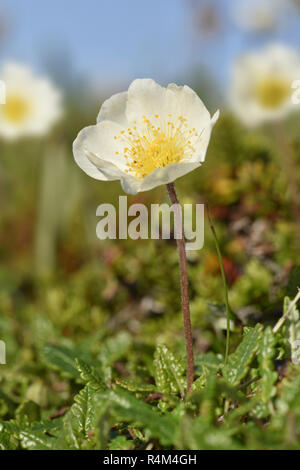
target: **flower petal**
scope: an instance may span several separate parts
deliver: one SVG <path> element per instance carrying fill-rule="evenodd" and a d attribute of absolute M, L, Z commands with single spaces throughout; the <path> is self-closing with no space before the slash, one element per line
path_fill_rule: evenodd
<path fill-rule="evenodd" d="M 126 193 L 132 194 L 136 194 L 140 190 L 141 182 L 128 173 L 123 171 L 111 162 L 103 160 L 101 160 L 101 168 L 98 168 L 104 176 L 109 180 L 120 180 L 122 187 Z M 87 151 L 87 156 L 90 162 L 94 164 L 96 168 L 99 164 L 99 159 L 93 154 Z"/>
<path fill-rule="evenodd" d="M 150 174 L 143 179 L 139 191 L 146 191 L 151 189 L 157 186 L 170 183 L 174 181 L 178 178 L 194 170 L 202 164 L 198 162 L 193 162 L 191 163 L 179 163 L 171 164 L 163 168 L 157 168 Z"/>
<path fill-rule="evenodd" d="M 196 93 L 187 86 L 179 87 L 171 83 L 168 88 L 163 88 L 151 79 L 138 79 L 131 84 L 127 93 L 122 93 L 114 96 L 103 104 L 98 117 L 98 124 L 85 129 L 78 136 L 74 144 L 74 154 L 77 162 L 85 172 L 97 179 L 110 180 L 119 179 L 125 192 L 135 194 L 140 191 L 146 191 L 160 185 L 169 183 L 199 167 L 204 160 L 209 141 L 212 128 L 218 118 L 218 112 L 211 118 L 210 114 Z M 134 175 L 128 165 L 128 149 L 141 139 L 146 138 L 150 129 L 163 129 L 162 134 L 169 125 L 174 133 L 171 139 L 186 139 L 186 145 L 190 152 L 182 156 L 187 159 L 176 163 L 167 164 L 161 168 L 156 168 L 149 174 L 142 179 Z M 135 151 L 137 160 L 143 150 L 137 147 Z M 193 151 L 195 156 L 190 156 Z M 153 132 L 153 138 L 157 135 Z"/>
<path fill-rule="evenodd" d="M 163 113 L 162 118 L 166 118 L 168 112 L 168 104 L 167 89 L 161 86 L 151 79 L 136 79 L 130 84 L 128 91 L 128 97 L 126 109 L 126 113 L 129 123 L 140 119 L 145 115 L 148 119 L 152 120 L 155 115 L 158 114 Z"/>
<path fill-rule="evenodd" d="M 75 160 L 80 167 L 91 177 L 102 180 L 115 179 L 119 179 L 114 175 L 110 177 L 105 169 L 109 166 L 107 163 L 111 163 L 113 167 L 123 172 L 127 169 L 126 165 L 126 161 L 123 155 L 123 148 L 118 139 L 113 138 L 120 132 L 121 127 L 119 124 L 109 121 L 103 121 L 95 125 L 84 128 L 78 135 L 73 145 L 73 149 Z"/>
<path fill-rule="evenodd" d="M 220 115 L 219 111 L 217 111 L 213 116 L 210 121 L 202 131 L 200 134 L 199 138 L 195 141 L 194 145 L 195 151 L 194 155 L 188 160 L 191 162 L 204 162 L 206 156 L 207 150 L 210 140 L 212 130 Z"/>
<path fill-rule="evenodd" d="M 95 165 L 88 156 L 88 151 L 85 149 L 87 137 L 90 129 L 96 126 L 90 126 L 81 130 L 73 143 L 73 152 L 74 158 L 79 167 L 88 175 L 93 178 L 104 181 L 107 181 L 108 179 Z"/>
<path fill-rule="evenodd" d="M 123 126 L 127 127 L 128 126 L 126 117 L 125 112 L 127 100 L 127 92 L 123 92 L 114 95 L 103 103 L 97 118 L 98 123 L 105 120 L 116 122 Z"/>
<path fill-rule="evenodd" d="M 169 84 L 167 89 L 174 93 L 173 101 L 174 105 L 174 112 L 186 118 L 188 123 L 189 127 L 195 128 L 200 131 L 204 126 L 210 122 L 211 117 L 209 112 L 199 97 L 190 87 L 186 86 L 178 86 L 175 84 Z"/>

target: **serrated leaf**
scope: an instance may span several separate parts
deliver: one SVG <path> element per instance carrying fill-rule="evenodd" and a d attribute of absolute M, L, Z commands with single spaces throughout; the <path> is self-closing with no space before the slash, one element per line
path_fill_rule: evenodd
<path fill-rule="evenodd" d="M 75 359 L 76 355 L 73 351 L 65 347 L 51 344 L 46 344 L 42 352 L 42 359 L 49 367 L 62 373 L 63 376 L 76 379 L 80 378 L 80 374 L 76 367 Z"/>
<path fill-rule="evenodd" d="M 271 398 L 275 395 L 276 389 L 274 386 L 278 376 L 277 372 L 274 371 L 274 365 L 273 361 L 276 355 L 276 351 L 275 347 L 276 343 L 276 338 L 271 327 L 269 325 L 264 331 L 261 339 L 258 354 L 259 369 L 260 375 L 262 379 L 260 383 L 260 391 L 263 403 L 267 404 Z"/>
<path fill-rule="evenodd" d="M 95 410 L 93 404 L 94 406 L 94 400 L 95 390 L 89 385 L 88 385 L 83 389 L 76 395 L 74 399 L 74 403 L 70 409 L 69 413 L 73 420 L 73 424 L 76 425 L 76 432 L 86 438 L 88 437 L 88 433 L 92 428 L 92 424 Z"/>
<path fill-rule="evenodd" d="M 198 368 L 200 376 L 203 371 L 203 368 L 207 370 L 208 372 L 213 373 L 217 373 L 223 363 L 223 358 L 221 354 L 216 354 L 212 352 L 207 352 L 209 353 L 204 353 L 199 355 L 195 357 L 195 365 L 197 370 Z"/>
<path fill-rule="evenodd" d="M 44 433 L 53 432 L 58 429 L 58 420 L 54 421 L 46 420 L 41 421 L 32 423 L 32 424 L 28 422 L 26 423 L 15 420 L 11 420 L 9 421 L 5 421 L 0 424 L 0 432 L 2 428 L 3 429 L 8 431 L 12 435 L 17 438 L 20 432 L 25 429 L 30 429 L 35 431 Z"/>
<path fill-rule="evenodd" d="M 91 366 L 82 360 L 78 358 L 75 359 L 76 366 L 81 378 L 82 379 L 84 383 L 89 384 L 97 388 L 98 389 L 104 390 L 106 387 L 95 367 Z"/>
<path fill-rule="evenodd" d="M 14 435 L 16 438 L 18 435 L 18 434 L 20 431 L 21 430 L 20 423 L 14 420 L 9 420 L 11 421 L 5 421 L 0 424 L 0 432 L 5 431 L 9 432 L 10 435 Z"/>
<path fill-rule="evenodd" d="M 128 390 L 133 392 L 146 393 L 150 393 L 155 391 L 156 389 L 154 385 L 145 383 L 141 383 L 128 379 L 124 379 L 116 378 L 116 383 L 121 387 Z"/>
<path fill-rule="evenodd" d="M 165 393 L 175 394 L 180 393 L 181 396 L 184 396 L 184 392 L 186 387 L 186 379 L 184 375 L 185 371 L 183 363 L 174 356 L 168 349 L 165 345 L 158 345 L 154 357 L 154 363 L 155 371 L 154 373 L 157 390 L 160 392 Z"/>
<path fill-rule="evenodd" d="M 64 418 L 64 423 L 68 438 L 68 442 L 75 448 L 78 449 L 82 448 L 83 441 L 89 439 L 89 432 L 94 429 L 95 423 L 95 417 L 98 410 L 99 402 L 102 398 L 101 393 L 89 384 L 74 397 L 74 403 Z"/>
<path fill-rule="evenodd" d="M 262 335 L 259 347 L 258 354 L 258 361 L 261 374 L 266 369 L 273 367 L 273 360 L 276 355 L 275 344 L 276 346 L 276 338 L 270 326 L 265 328 L 265 329 Z"/>
<path fill-rule="evenodd" d="M 202 368 L 202 372 L 200 376 L 200 377 L 197 378 L 192 385 L 192 390 L 195 391 L 200 391 L 204 389 L 206 385 L 208 376 L 209 375 L 208 370 L 203 364 Z"/>
<path fill-rule="evenodd" d="M 166 371 L 162 361 L 159 353 L 156 349 L 154 356 L 154 374 L 155 382 L 157 390 L 158 390 L 163 393 L 169 393 L 170 391 L 170 386 L 169 384 L 167 371 Z"/>
<path fill-rule="evenodd" d="M 291 309 L 287 317 L 286 322 L 286 328 L 288 340 L 290 346 L 291 356 L 292 362 L 297 363 L 300 361 L 300 318 L 299 311 L 296 304 Z M 284 302 L 283 314 L 285 315 L 291 307 L 292 301 L 289 297 L 285 297 Z"/>
<path fill-rule="evenodd" d="M 62 421 L 57 420 L 56 422 L 50 421 L 44 421 L 36 422 L 31 424 L 21 423 L 11 423 L 11 429 L 13 429 L 15 437 L 21 441 L 22 448 L 32 450 L 52 450 L 59 449 L 57 435 L 62 427 Z"/>
<path fill-rule="evenodd" d="M 231 384 L 235 386 L 239 384 L 246 375 L 249 369 L 249 367 L 258 349 L 260 340 L 262 333 L 263 325 L 258 324 L 253 328 L 247 328 L 246 332 L 243 337 L 242 341 L 234 353 L 230 355 L 228 359 L 228 363 L 223 367 L 223 375 L 226 380 Z"/>
<path fill-rule="evenodd" d="M 56 438 L 47 435 L 41 432 L 28 429 L 29 430 L 24 430 L 19 433 L 19 437 L 21 444 L 24 449 L 37 450 L 53 450 L 55 445 Z"/>
<path fill-rule="evenodd" d="M 0 426 L 0 450 L 15 450 L 16 448 L 16 446 L 12 444 L 10 437 L 11 437 L 7 430 L 1 429 L 1 423 Z"/>

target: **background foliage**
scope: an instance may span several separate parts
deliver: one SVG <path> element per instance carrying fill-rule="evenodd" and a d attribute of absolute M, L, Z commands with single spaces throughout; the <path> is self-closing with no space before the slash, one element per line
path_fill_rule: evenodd
<path fill-rule="evenodd" d="M 257 7 L 267 2 L 248 2 L 256 7 L 250 16 L 233 13 L 242 0 L 185 0 L 119 1 L 79 0 L 68 9 L 56 0 L 47 2 L 3 0 L 0 13 L 0 55 L 5 60 L 20 60 L 52 78 L 65 95 L 65 116 L 46 138 L 0 142 L 0 339 L 6 342 L 6 365 L 0 364 L 0 449 L 300 449 L 300 366 L 291 341 L 300 340 L 299 306 L 291 304 L 300 286 L 300 204 L 293 188 L 300 188 L 300 114 L 294 113 L 287 121 L 248 130 L 225 109 L 229 103 L 226 97 L 232 65 L 239 54 L 279 41 L 299 51 L 299 1 L 268 1 L 270 21 L 261 21 Z M 186 83 L 196 90 L 211 112 L 221 107 L 221 117 L 214 129 L 205 165 L 175 182 L 182 203 L 204 203 L 209 206 L 221 248 L 229 290 L 229 301 L 236 320 L 232 320 L 229 363 L 224 363 L 226 324 L 223 286 L 213 237 L 206 219 L 204 249 L 187 254 L 196 370 L 192 393 L 185 399 L 185 351 L 180 300 L 178 259 L 174 240 L 96 240 L 96 207 L 103 202 L 117 204 L 122 191 L 118 182 L 100 183 L 89 178 L 73 163 L 72 144 L 79 130 L 94 123 L 102 101 L 113 93 L 125 89 L 133 78 L 151 76 L 161 83 Z M 139 202 L 146 204 L 168 202 L 166 188 L 160 188 L 128 198 L 128 204 Z M 283 314 L 287 320 L 275 334 L 272 328 Z"/>
<path fill-rule="evenodd" d="M 46 140 L 1 144 L 0 176 L 2 201 L 0 247 L 2 262 L 0 270 L 0 336 L 7 344 L 7 365 L 0 365 L 0 448 L 5 449 L 171 449 L 264 449 L 299 448 L 300 438 L 299 366 L 291 363 L 290 334 L 297 338 L 300 330 L 298 313 L 295 308 L 285 324 L 274 336 L 271 328 L 286 309 L 296 293 L 300 280 L 297 222 L 290 208 L 289 182 L 282 168 L 282 155 L 273 142 L 271 128 L 245 132 L 229 113 L 223 115 L 215 130 L 206 162 L 202 168 L 179 180 L 177 186 L 182 202 L 204 202 L 210 206 L 221 245 L 225 270 L 229 285 L 231 307 L 239 319 L 232 327 L 229 364 L 224 365 L 225 335 L 225 319 L 224 294 L 214 242 L 206 222 L 205 249 L 189 253 L 189 269 L 192 319 L 196 358 L 196 379 L 192 393 L 185 401 L 185 358 L 180 301 L 178 262 L 174 240 L 138 240 L 100 241 L 96 239 L 96 207 L 102 202 L 117 202 L 121 190 L 118 183 L 102 184 L 91 180 L 78 169 L 72 160 L 71 143 L 78 129 L 93 121 L 97 109 L 82 108 L 73 97 L 65 119 Z M 128 202 L 149 203 L 167 201 L 165 188 L 129 197 Z M 298 116 L 286 124 L 289 138 L 299 162 Z"/>

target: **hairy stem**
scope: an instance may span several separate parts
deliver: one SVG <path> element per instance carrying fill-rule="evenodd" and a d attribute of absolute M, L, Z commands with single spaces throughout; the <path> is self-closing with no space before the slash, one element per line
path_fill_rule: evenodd
<path fill-rule="evenodd" d="M 190 391 L 194 378 L 194 363 L 193 346 L 190 315 L 189 297 L 188 286 L 187 265 L 185 243 L 182 227 L 182 215 L 175 189 L 174 183 L 167 184 L 167 188 L 172 205 L 174 205 L 174 215 L 176 231 L 177 234 L 181 234 L 181 236 L 177 236 L 177 244 L 179 256 L 180 268 L 181 294 L 184 329 L 186 347 L 187 363 L 187 392 Z"/>

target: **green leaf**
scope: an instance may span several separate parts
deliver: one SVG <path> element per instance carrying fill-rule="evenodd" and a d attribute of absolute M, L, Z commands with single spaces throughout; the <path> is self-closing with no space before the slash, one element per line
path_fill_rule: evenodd
<path fill-rule="evenodd" d="M 291 358 L 293 362 L 298 363 L 300 359 L 300 320 L 299 311 L 296 304 L 294 305 L 288 315 L 286 321 L 286 327 L 287 335 L 291 353 Z M 288 311 L 291 305 L 292 301 L 289 297 L 285 297 L 284 301 L 284 305 L 283 314 L 285 315 Z"/>
<path fill-rule="evenodd" d="M 276 412 L 272 418 L 271 427 L 278 430 L 280 434 L 281 442 L 284 438 L 284 434 L 293 435 L 293 440 L 299 434 L 300 412 L 300 396 L 299 392 L 300 386 L 300 371 L 299 366 L 296 368 L 294 367 L 290 372 L 282 381 L 280 385 L 280 394 L 275 403 Z M 294 425 L 292 427 L 290 420 L 294 421 Z"/>
<path fill-rule="evenodd" d="M 112 365 L 116 361 L 124 356 L 128 351 L 132 343 L 132 337 L 126 332 L 120 332 L 119 334 L 106 340 L 102 346 L 100 352 L 98 356 L 99 359 L 102 363 Z"/>
<path fill-rule="evenodd" d="M 128 440 L 127 440 L 125 436 L 119 436 L 115 438 L 109 443 L 109 450 L 130 450 L 134 449 L 134 445 L 132 441 Z"/>
<path fill-rule="evenodd" d="M 97 408 L 97 412 L 95 416 L 95 428 L 96 430 L 95 435 L 95 439 L 98 449 L 103 450 L 107 449 L 108 443 L 111 436 L 111 428 L 115 425 L 116 421 L 114 416 L 112 415 L 111 410 L 112 407 L 108 398 L 108 394 L 104 392 L 100 404 Z M 123 429 L 124 425 L 122 422 L 121 426 Z"/>
<path fill-rule="evenodd" d="M 16 419 L 20 421 L 24 420 L 22 419 L 27 419 L 29 423 L 36 422 L 34 421 L 39 421 L 41 417 L 41 410 L 39 406 L 34 402 L 30 400 L 24 402 L 20 405 L 16 411 Z"/>
<path fill-rule="evenodd" d="M 116 361 L 126 356 L 132 344 L 132 337 L 126 332 L 119 332 L 116 336 L 108 338 L 102 345 L 99 353 L 97 359 L 100 361 L 101 365 L 103 379 L 106 383 L 110 383 L 112 378 L 112 371 L 111 367 L 114 363 Z"/>
<path fill-rule="evenodd" d="M 198 391 L 204 389 L 207 383 L 207 381 L 209 373 L 207 368 L 203 364 L 202 368 L 202 372 L 200 376 L 200 377 L 197 378 L 192 385 L 192 390 L 194 391 Z"/>
<path fill-rule="evenodd" d="M 217 385 L 217 380 L 216 376 L 212 375 L 208 379 L 206 387 L 203 391 L 201 403 L 200 408 L 200 414 L 205 421 L 213 423 L 215 419 L 215 412 L 217 405 L 218 400 Z"/>
<path fill-rule="evenodd" d="M 184 375 L 185 371 L 183 363 L 174 356 L 168 349 L 165 345 L 158 345 L 154 357 L 154 365 L 155 373 L 154 371 L 156 386 L 158 391 L 164 393 L 176 394 L 180 393 L 181 396 L 184 396 L 184 392 L 186 387 L 186 379 Z"/>
<path fill-rule="evenodd" d="M 141 383 L 128 379 L 124 379 L 116 378 L 116 383 L 121 387 L 128 390 L 133 392 L 146 393 L 150 393 L 155 391 L 156 389 L 154 385 L 145 383 Z"/>
<path fill-rule="evenodd" d="M 223 358 L 221 354 L 216 354 L 212 352 L 207 352 L 209 353 L 204 353 L 199 355 L 195 357 L 195 363 L 196 369 L 199 369 L 199 372 L 200 376 L 203 371 L 203 369 L 205 369 L 211 373 L 217 373 L 223 363 Z"/>
<path fill-rule="evenodd" d="M 198 450 L 229 450 L 238 449 L 239 447 L 238 443 L 231 437 L 233 433 L 228 429 L 219 429 L 213 426 L 209 425 L 209 423 L 201 417 L 194 419 L 186 416 L 182 421 L 179 439 L 176 445 L 177 449 Z"/>
<path fill-rule="evenodd" d="M 274 371 L 274 365 L 273 361 L 276 355 L 276 351 L 275 347 L 276 343 L 276 337 L 269 325 L 264 331 L 261 339 L 258 354 L 259 371 L 262 379 L 260 383 L 260 387 L 262 399 L 263 403 L 267 404 L 272 397 L 276 394 L 276 389 L 274 385 L 278 377 L 278 373 Z"/>
<path fill-rule="evenodd" d="M 245 403 L 231 411 L 226 417 L 224 421 L 224 427 L 229 429 L 239 425 L 239 424 L 244 422 L 243 421 L 244 417 L 246 416 L 257 407 L 258 403 L 258 401 L 256 397 L 248 399 Z M 261 400 L 260 403 L 262 403 Z"/>
<path fill-rule="evenodd" d="M 144 429 L 153 438 L 158 438 L 163 446 L 168 446 L 172 445 L 175 443 L 177 435 L 179 420 L 176 416 L 168 415 L 162 415 L 154 408 L 142 401 L 137 399 L 135 396 L 126 391 L 119 388 L 117 388 L 109 393 L 109 401 L 112 405 L 112 412 L 118 420 L 132 423 L 133 422 L 135 426 Z"/>
<path fill-rule="evenodd" d="M 62 375 L 68 378 L 72 378 L 76 379 L 80 378 L 80 374 L 77 369 L 75 361 L 76 355 L 73 350 L 62 346 L 58 346 L 51 344 L 46 344 L 42 352 L 42 356 L 43 360 L 49 367 L 62 373 Z"/>
<path fill-rule="evenodd" d="M 24 430 L 20 432 L 19 437 L 21 441 L 21 444 L 24 449 L 37 450 L 53 450 L 55 445 L 56 438 L 47 435 L 41 432 L 28 429 L 29 430 Z"/>
<path fill-rule="evenodd" d="M 15 450 L 16 448 L 16 446 L 12 444 L 11 440 L 11 436 L 7 430 L 1 429 L 1 422 L 0 425 L 0 450 Z"/>
<path fill-rule="evenodd" d="M 231 384 L 235 386 L 239 384 L 243 378 L 247 375 L 250 365 L 257 351 L 262 333 L 263 325 L 258 324 L 253 328 L 249 328 L 245 331 L 244 336 L 242 341 L 234 353 L 229 356 L 228 363 L 223 368 L 223 375 L 226 380 Z"/>
<path fill-rule="evenodd" d="M 102 389 L 103 391 L 106 387 L 106 386 L 102 380 L 95 367 L 91 366 L 82 360 L 77 358 L 76 357 L 75 361 L 78 372 L 79 371 L 81 379 L 82 379 L 84 383 L 89 384 L 97 388 L 98 389 Z"/>
<path fill-rule="evenodd" d="M 57 420 L 56 422 L 48 420 L 50 421 L 44 421 L 36 422 L 31 424 L 21 423 L 16 423 L 12 422 L 10 427 L 13 432 L 15 437 L 20 440 L 22 448 L 26 449 L 35 450 L 53 450 L 63 448 L 58 446 L 60 441 L 56 435 L 62 428 L 62 420 Z"/>
<path fill-rule="evenodd" d="M 92 385 L 88 384 L 74 398 L 74 403 L 65 417 L 64 420 L 65 429 L 67 433 L 67 440 L 75 449 L 81 449 L 83 444 L 89 437 L 89 432 L 95 429 L 95 416 L 98 411 L 99 403 L 102 399 L 101 392 L 97 391 Z"/>
<path fill-rule="evenodd" d="M 0 405 L 2 401 L 4 403 L 7 410 L 12 414 L 14 414 L 16 407 L 17 409 L 18 403 L 16 402 L 9 396 L 1 390 L 0 391 Z"/>

